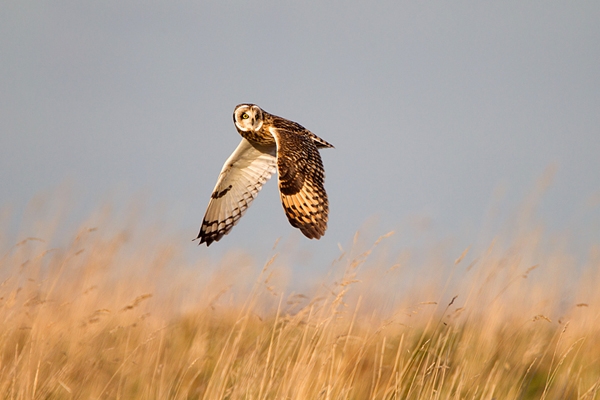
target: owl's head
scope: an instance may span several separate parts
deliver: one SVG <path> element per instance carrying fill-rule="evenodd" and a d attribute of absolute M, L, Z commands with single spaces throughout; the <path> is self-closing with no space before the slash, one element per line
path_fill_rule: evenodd
<path fill-rule="evenodd" d="M 261 108 L 256 105 L 252 104 L 241 104 L 236 106 L 234 110 L 233 117 L 234 122 L 238 130 L 244 132 L 253 131 L 257 131 L 262 127 L 263 123 L 263 112 Z"/>

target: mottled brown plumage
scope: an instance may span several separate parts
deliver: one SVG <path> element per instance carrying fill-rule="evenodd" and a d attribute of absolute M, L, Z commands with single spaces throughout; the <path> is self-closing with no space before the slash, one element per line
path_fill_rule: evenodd
<path fill-rule="evenodd" d="M 243 138 L 241 143 L 224 165 L 210 200 L 198 237 L 201 243 L 210 244 L 221 239 L 223 235 L 227 234 L 238 221 L 266 182 L 277 169 L 280 195 L 283 207 L 290 224 L 299 229 L 307 238 L 320 238 L 326 232 L 328 217 L 328 200 L 324 185 L 324 169 L 318 149 L 334 147 L 327 142 L 295 122 L 270 114 L 253 104 L 241 104 L 235 108 L 233 117 L 236 128 Z"/>
<path fill-rule="evenodd" d="M 285 212 L 291 225 L 301 230 L 303 234 L 309 238 L 320 238 L 325 232 L 328 220 L 328 201 L 324 186 L 324 172 L 321 158 L 315 142 L 307 135 L 300 135 L 295 132 L 280 128 L 271 128 L 278 144 L 278 166 L 280 195 Z"/>

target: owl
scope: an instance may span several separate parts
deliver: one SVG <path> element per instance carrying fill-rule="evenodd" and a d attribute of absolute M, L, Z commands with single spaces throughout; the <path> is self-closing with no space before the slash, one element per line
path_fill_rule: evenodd
<path fill-rule="evenodd" d="M 230 232 L 244 214 L 264 184 L 277 170 L 280 197 L 286 215 L 291 225 L 299 229 L 309 239 L 318 239 L 323 236 L 327 227 L 329 206 L 324 184 L 324 170 L 319 149 L 334 147 L 297 123 L 268 113 L 255 104 L 240 104 L 234 108 L 233 122 L 242 139 L 237 148 L 225 162 L 211 196 L 197 239 L 208 246 Z"/>

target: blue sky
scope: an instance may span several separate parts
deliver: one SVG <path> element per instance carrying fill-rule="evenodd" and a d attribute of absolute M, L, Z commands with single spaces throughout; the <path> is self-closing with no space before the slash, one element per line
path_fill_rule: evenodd
<path fill-rule="evenodd" d="M 383 1 L 377 2 L 283 2 L 279 1 L 149 2 L 117 1 L 89 2 L 14 2 L 3 3 L 0 19 L 0 204 L 13 210 L 12 224 L 18 225 L 34 195 L 66 184 L 71 187 L 73 214 L 84 216 L 107 199 L 117 203 L 143 197 L 152 211 L 158 208 L 186 242 L 195 237 L 221 166 L 240 140 L 230 117 L 236 103 L 253 102 L 270 112 L 296 121 L 337 147 L 322 151 L 331 210 L 329 229 L 322 241 L 309 241 L 288 225 L 278 198 L 275 178 L 270 181 L 232 233 L 208 249 L 190 247 L 199 254 L 218 256 L 234 248 L 255 249 L 263 255 L 280 236 L 314 257 L 329 257 L 351 242 L 355 231 L 369 225 L 376 236 L 393 229 L 400 233 L 396 242 L 410 241 L 423 220 L 436 237 L 454 236 L 459 248 L 476 241 L 496 210 L 492 225 L 510 216 L 549 168 L 554 170 L 553 180 L 536 210 L 549 231 L 568 231 L 586 243 L 597 242 L 600 232 L 600 213 L 597 200 L 600 190 L 600 2 L 505 1 L 492 3 Z"/>

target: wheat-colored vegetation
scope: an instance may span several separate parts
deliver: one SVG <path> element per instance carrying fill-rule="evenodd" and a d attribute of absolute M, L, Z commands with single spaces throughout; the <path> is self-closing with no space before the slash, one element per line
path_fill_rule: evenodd
<path fill-rule="evenodd" d="M 467 249 L 448 262 L 442 258 L 394 250 L 393 239 L 384 237 L 363 248 L 358 239 L 338 259 L 324 265 L 322 282 L 302 293 L 294 292 L 283 283 L 285 264 L 277 249 L 263 267 L 245 253 L 230 254 L 216 263 L 203 258 L 189 264 L 180 254 L 188 238 L 154 243 L 145 239 L 157 233 L 139 234 L 128 225 L 106 227 L 98 217 L 95 227 L 86 222 L 70 243 L 51 249 L 48 237 L 27 237 L 16 243 L 3 243 L 0 265 L 0 392 L 5 399 L 558 399 L 598 399 L 600 384 L 600 256 L 594 247 L 584 265 L 579 265 L 561 248 L 541 245 L 543 236 L 536 229 L 505 242 L 495 241 L 482 250 Z"/>

